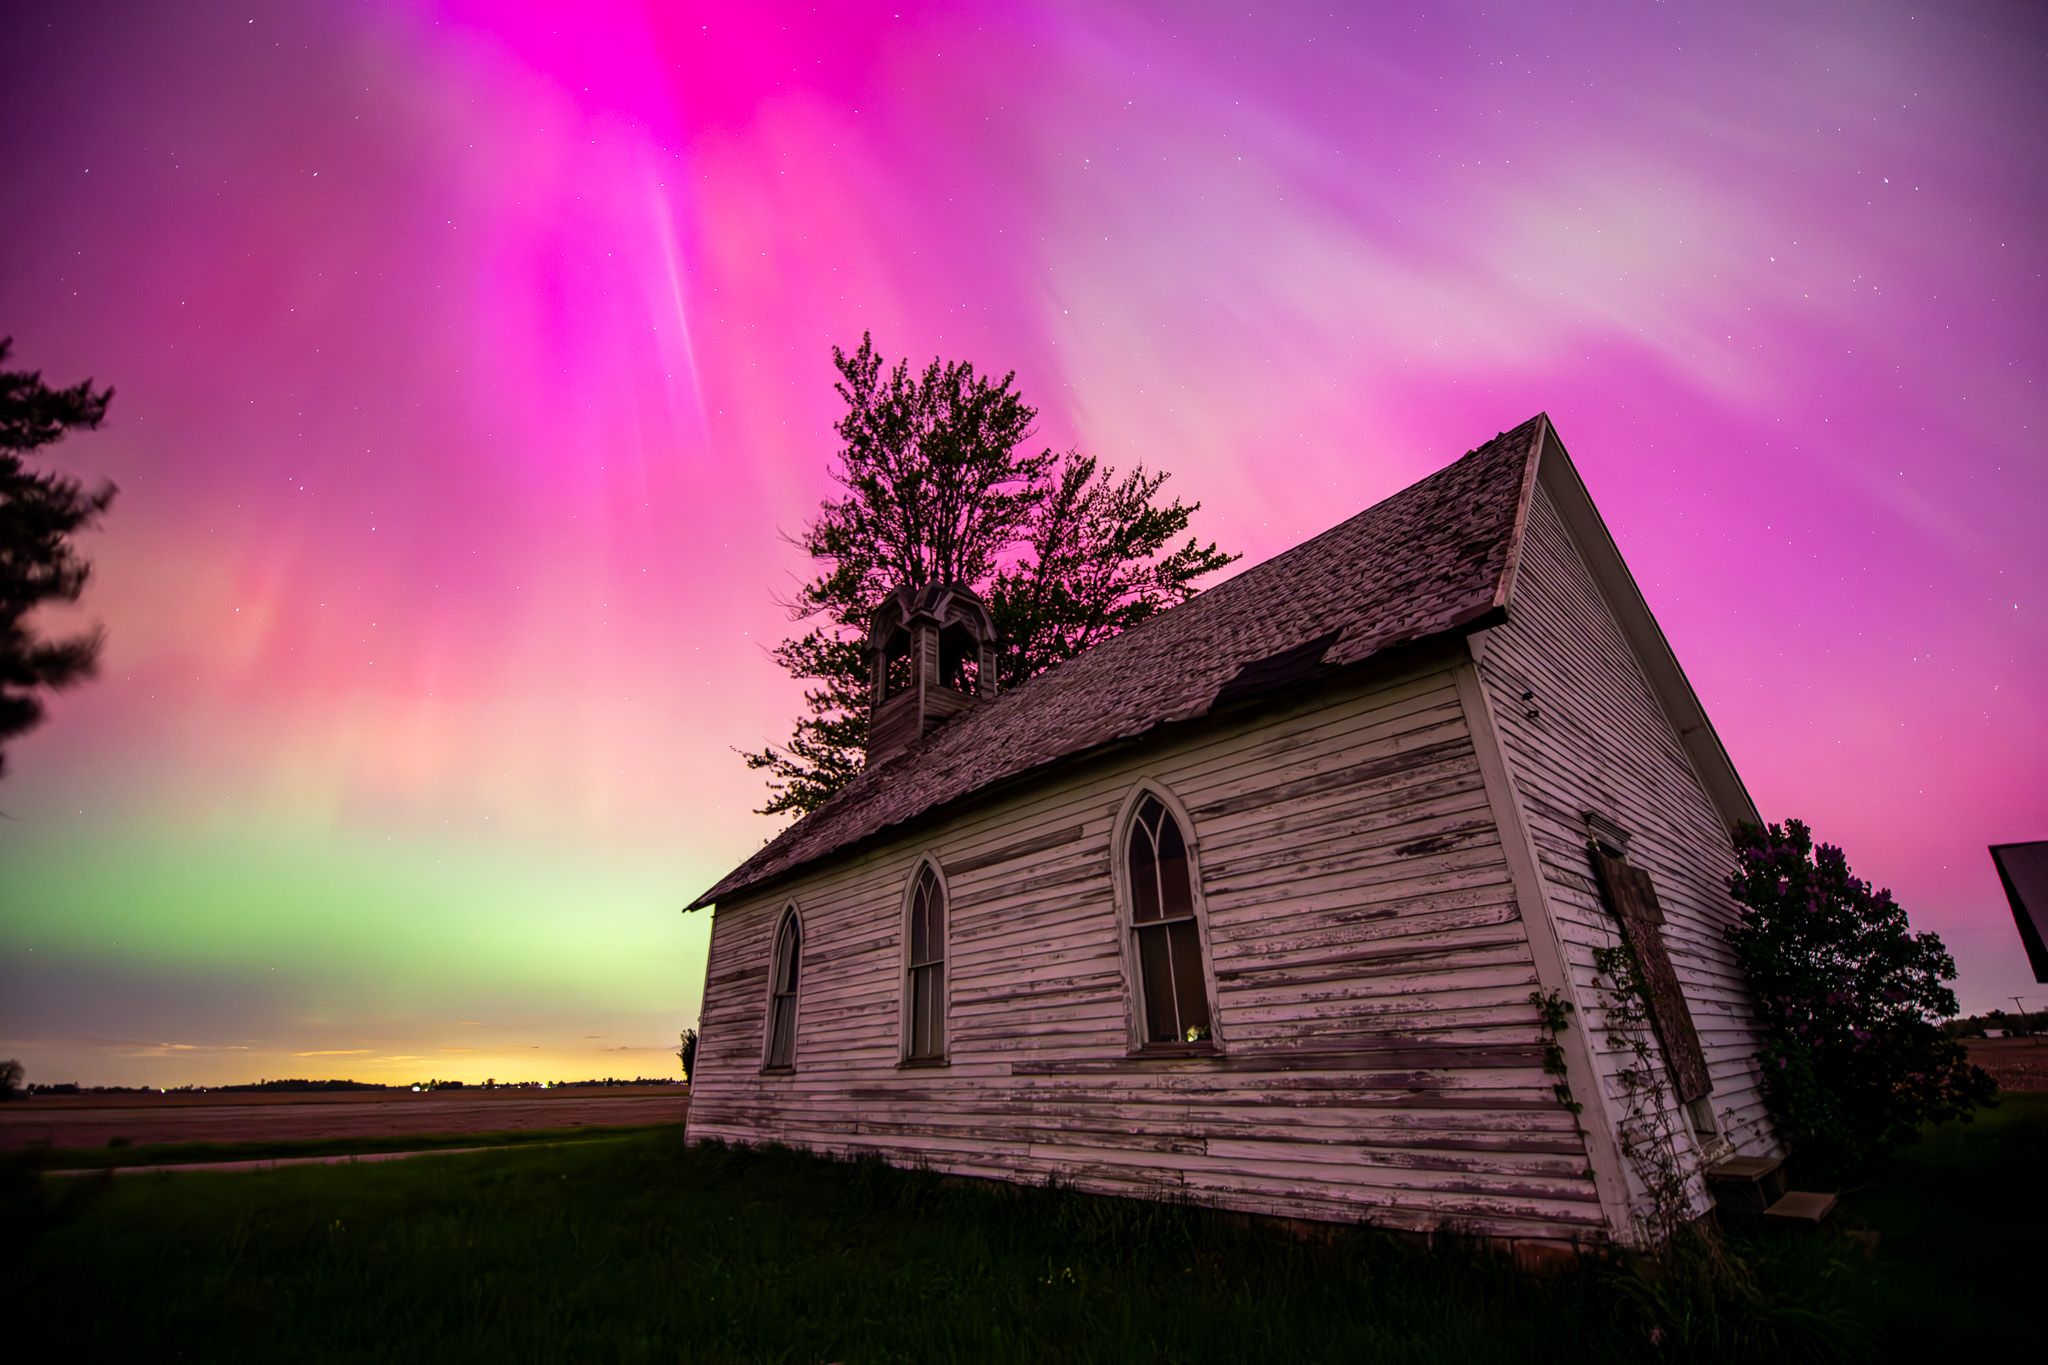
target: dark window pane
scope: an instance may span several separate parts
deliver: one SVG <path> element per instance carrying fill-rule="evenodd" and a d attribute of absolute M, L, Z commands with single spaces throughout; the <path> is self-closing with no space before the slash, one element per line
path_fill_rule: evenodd
<path fill-rule="evenodd" d="M 907 1055 L 918 1060 L 944 1056 L 944 1009 L 945 897 L 934 870 L 927 865 L 920 870 L 911 908 L 911 942 L 907 988 L 908 1006 Z"/>
<path fill-rule="evenodd" d="M 925 1024 L 923 1035 L 924 1056 L 936 1057 L 940 1050 L 938 1042 L 941 1012 L 938 967 L 924 968 L 922 984 Z"/>
<path fill-rule="evenodd" d="M 910 1022 L 909 1037 L 909 1056 L 917 1057 L 925 1054 L 925 1036 L 928 1025 L 925 985 L 926 969 L 912 968 L 909 975 Z"/>
<path fill-rule="evenodd" d="M 793 1064 L 796 999 L 801 953 L 801 933 L 797 919 L 791 915 L 785 917 L 778 931 L 772 968 L 771 1004 L 769 1014 L 768 1064 L 772 1066 L 788 1066 Z"/>
<path fill-rule="evenodd" d="M 914 968 L 911 975 L 911 1012 L 910 1055 L 914 1058 L 942 1057 L 944 1050 L 944 979 L 942 965 Z"/>
<path fill-rule="evenodd" d="M 1169 815 L 1163 814 L 1159 832 L 1158 857 L 1163 918 L 1174 919 L 1191 916 L 1193 912 L 1189 864 L 1181 831 L 1176 821 Z"/>
<path fill-rule="evenodd" d="M 923 1055 L 927 1016 L 925 998 L 923 969 L 913 969 L 909 978 L 910 1000 L 910 1019 L 909 1050 L 912 1057 Z"/>
<path fill-rule="evenodd" d="M 928 1040 L 930 1027 L 929 990 L 929 975 L 921 969 L 915 976 L 913 984 L 913 1023 L 911 1037 L 912 1057 L 926 1057 L 930 1055 Z"/>
<path fill-rule="evenodd" d="M 929 957 L 929 925 L 927 884 L 921 877 L 912 900 L 910 920 L 911 927 L 910 961 L 914 964 L 925 962 Z"/>
<path fill-rule="evenodd" d="M 1137 940 L 1145 1023 L 1145 1039 L 1150 1042 L 1169 1042 L 1177 1040 L 1174 987 L 1167 927 L 1155 925 L 1137 930 Z"/>
<path fill-rule="evenodd" d="M 922 984 L 922 969 L 914 967 L 907 973 L 908 1025 L 907 1039 L 909 1056 L 915 1057 L 921 1054 L 924 1022 Z"/>
<path fill-rule="evenodd" d="M 926 969 L 924 976 L 925 1019 L 925 1050 L 927 1056 L 937 1056 L 940 1050 L 939 1041 L 940 1020 L 942 1012 L 939 969 L 932 967 Z"/>
<path fill-rule="evenodd" d="M 1173 923 L 1167 927 L 1171 946 L 1171 960 L 1175 986 L 1178 1017 L 1179 1042 L 1205 1041 L 1209 1035 L 1209 1016 L 1198 927 L 1193 919 Z"/>
<path fill-rule="evenodd" d="M 794 919 L 783 919 L 782 924 L 782 941 L 776 944 L 776 963 L 773 968 L 776 979 L 776 990 L 795 990 L 797 986 L 797 965 L 803 956 L 803 933 Z"/>
<path fill-rule="evenodd" d="M 1157 919 L 1160 914 L 1156 860 L 1152 838 L 1141 822 L 1132 829 L 1129 842 L 1128 865 L 1133 922 L 1142 923 Z"/>
<path fill-rule="evenodd" d="M 769 1064 L 773 1066 L 790 1066 L 793 1062 L 795 1009 L 796 1001 L 794 996 L 780 996 L 773 1002 Z"/>
<path fill-rule="evenodd" d="M 774 968 L 775 975 L 773 988 L 776 993 L 788 993 L 796 990 L 798 963 L 800 952 L 799 932 L 796 920 L 792 917 L 785 920 L 778 938 Z"/>

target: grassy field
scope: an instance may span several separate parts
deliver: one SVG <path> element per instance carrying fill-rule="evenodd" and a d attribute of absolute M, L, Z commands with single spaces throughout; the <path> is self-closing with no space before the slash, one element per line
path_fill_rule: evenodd
<path fill-rule="evenodd" d="M 687 1087 L 678 1085 L 576 1086 L 532 1088 L 343 1091 L 42 1093 L 0 1104 L 0 1151 L 96 1148 L 150 1144 L 248 1142 L 396 1136 L 412 1134 L 490 1134 L 514 1130 L 618 1127 L 681 1123 L 687 1114 Z"/>
<path fill-rule="evenodd" d="M 1849 1199 L 1840 1230 L 1824 1238 L 1769 1238 L 1741 1247 L 1755 1268 L 1744 1286 L 1692 1272 L 1663 1278 L 1610 1264 L 1535 1279 L 1469 1248 L 1425 1250 L 1362 1232 L 1319 1246 L 1196 1210 L 967 1183 L 786 1153 L 684 1149 L 672 1131 L 582 1146 L 497 1151 L 364 1167 L 308 1167 L 249 1175 L 193 1174 L 41 1181 L 17 1165 L 5 1193 L 4 1270 L 15 1310 L 10 1347 L 27 1335 L 28 1359 L 1019 1361 L 1401 1359 L 1502 1361 L 1874 1357 L 2003 1358 L 2037 1334 L 2020 1316 L 2038 1274 L 2048 1211 L 2048 1095 L 2015 1095 L 1969 1130 L 1942 1129 Z"/>
<path fill-rule="evenodd" d="M 487 1133 L 471 1132 L 350 1136 L 229 1142 L 201 1141 L 108 1146 L 99 1148 L 31 1149 L 17 1159 L 31 1168 L 49 1171 L 99 1170 L 135 1166 L 177 1165 L 262 1160 L 529 1145 L 558 1145 L 566 1142 L 599 1141 L 675 1132 L 675 1124 L 611 1128 L 521 1129 Z"/>

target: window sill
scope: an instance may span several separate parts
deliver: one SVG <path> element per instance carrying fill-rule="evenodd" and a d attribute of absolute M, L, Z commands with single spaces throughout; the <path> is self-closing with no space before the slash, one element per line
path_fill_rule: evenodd
<path fill-rule="evenodd" d="M 1204 1041 L 1195 1043 L 1149 1043 L 1129 1051 L 1126 1055 L 1129 1060 L 1163 1060 L 1218 1057 L 1222 1053 L 1214 1042 Z"/>
<path fill-rule="evenodd" d="M 950 1057 L 905 1058 L 897 1064 L 899 1070 L 943 1069 L 950 1065 Z"/>
<path fill-rule="evenodd" d="M 792 1075 L 795 1069 L 793 1065 L 783 1066 L 762 1066 L 761 1075 Z"/>

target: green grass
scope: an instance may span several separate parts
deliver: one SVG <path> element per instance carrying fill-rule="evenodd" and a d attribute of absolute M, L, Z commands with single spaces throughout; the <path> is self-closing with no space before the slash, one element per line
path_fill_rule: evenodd
<path fill-rule="evenodd" d="M 130 1166 L 146 1166 L 422 1151 L 455 1148 L 510 1146 L 619 1138 L 674 1131 L 674 1124 L 609 1127 L 578 1127 L 406 1135 L 373 1135 L 230 1142 L 199 1141 L 90 1148 L 35 1148 L 21 1158 L 37 1168 L 53 1171 L 96 1170 Z"/>
<path fill-rule="evenodd" d="M 1534 1278 L 1475 1248 L 1416 1246 L 1359 1231 L 1322 1246 L 1200 1210 L 961 1182 L 864 1163 L 830 1163 L 787 1152 L 683 1148 L 672 1129 L 609 1143 L 501 1151 L 377 1165 L 49 1181 L 14 1171 L 0 1252 L 28 1359 L 298 1360 L 1239 1361 L 1254 1360 L 1607 1361 L 1797 1356 L 2003 1358 L 2022 1342 L 2023 1279 L 2039 1273 L 2048 1095 L 2015 1096 L 1967 1133 L 1943 1129 L 1846 1204 L 1845 1229 L 1876 1228 L 1877 1250 L 1845 1235 L 1745 1243 L 1754 1275 L 1652 1274 L 1610 1263 Z"/>
<path fill-rule="evenodd" d="M 1845 1195 L 1846 1224 L 1874 1233 L 1879 1241 L 1870 1267 L 1869 1295 L 1889 1353 L 1923 1359 L 1992 1359 L 1992 1352 L 2025 1340 L 2025 1356 L 2039 1351 L 2041 1302 L 2035 1298 L 2048 1248 L 2048 1092 L 2007 1093 L 1971 1124 L 1943 1124 L 1918 1145 L 1893 1156 L 1871 1185 Z"/>

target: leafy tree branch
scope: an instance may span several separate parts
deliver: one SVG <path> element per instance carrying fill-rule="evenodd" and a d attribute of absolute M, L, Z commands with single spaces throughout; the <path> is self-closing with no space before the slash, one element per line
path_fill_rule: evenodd
<path fill-rule="evenodd" d="M 869 611 L 897 586 L 966 583 L 987 603 L 999 635 L 998 685 L 1010 688 L 1195 593 L 1196 580 L 1236 559 L 1186 533 L 1196 505 L 1162 497 L 1167 475 L 1138 467 L 1120 475 L 1093 456 L 1030 447 L 1037 412 L 1016 393 L 1013 373 L 991 380 L 968 363 L 934 360 L 917 373 L 902 361 L 887 365 L 867 334 L 853 354 L 835 348 L 836 390 L 847 408 L 834 427 L 842 443 L 833 475 L 843 494 L 825 499 L 816 518 L 795 539 L 820 568 L 788 604 L 793 618 L 810 627 L 774 648 L 775 661 L 806 685 L 805 708 L 787 742 L 743 755 L 749 767 L 769 775 L 767 814 L 814 811 L 861 771 L 867 734 L 869 678 L 862 640 Z"/>

